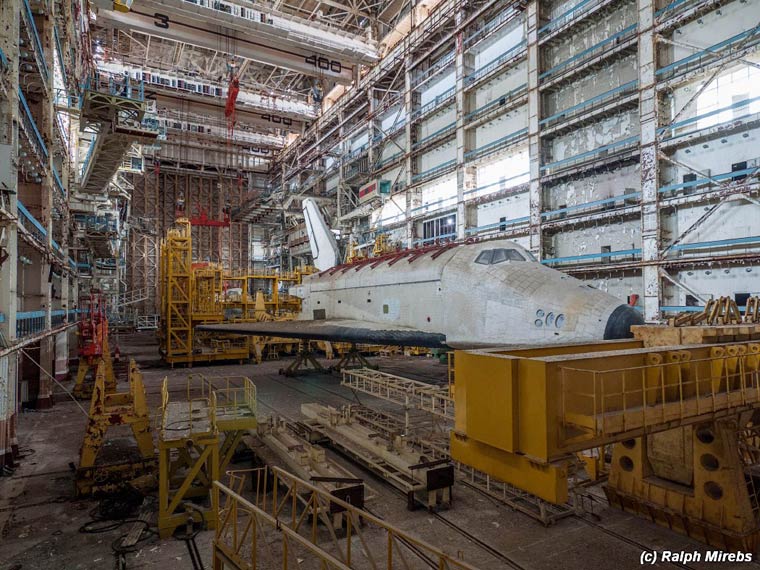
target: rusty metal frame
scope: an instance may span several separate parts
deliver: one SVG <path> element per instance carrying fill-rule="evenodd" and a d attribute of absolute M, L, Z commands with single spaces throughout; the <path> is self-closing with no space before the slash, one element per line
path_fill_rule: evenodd
<path fill-rule="evenodd" d="M 229 568 L 252 570 L 272 563 L 283 568 L 299 567 L 299 559 L 305 553 L 318 561 L 320 567 L 344 570 L 351 568 L 398 569 L 410 570 L 420 564 L 427 566 L 434 564 L 439 570 L 476 570 L 473 566 L 448 554 L 424 541 L 406 533 L 375 516 L 333 496 L 325 491 L 274 466 L 271 477 L 266 469 L 247 470 L 230 472 L 229 485 L 214 482 L 215 501 L 218 506 L 218 523 L 213 544 L 213 570 Z M 341 510 L 345 520 L 345 534 L 339 538 L 328 515 Z M 249 475 L 253 484 L 253 497 L 249 500 L 242 495 L 242 489 L 248 486 Z"/>

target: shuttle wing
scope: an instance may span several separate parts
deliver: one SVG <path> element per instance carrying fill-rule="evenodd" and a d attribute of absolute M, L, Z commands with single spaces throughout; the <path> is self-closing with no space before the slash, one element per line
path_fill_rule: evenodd
<path fill-rule="evenodd" d="M 202 331 L 231 333 L 245 335 L 265 336 L 311 340 L 320 340 L 369 344 L 385 344 L 397 346 L 418 346 L 432 348 L 445 348 L 445 335 L 417 330 L 406 327 L 356 320 L 339 319 L 341 320 L 307 320 L 243 323 L 206 324 L 196 326 L 196 330 Z"/>

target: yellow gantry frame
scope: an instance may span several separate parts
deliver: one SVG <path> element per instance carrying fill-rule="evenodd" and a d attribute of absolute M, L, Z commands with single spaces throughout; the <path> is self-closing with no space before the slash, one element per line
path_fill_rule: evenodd
<path fill-rule="evenodd" d="M 760 429 L 752 421 L 760 405 L 760 342 L 748 340 L 719 345 L 658 346 L 645 348 L 639 340 L 533 348 L 456 351 L 455 428 L 450 438 L 452 458 L 555 504 L 567 502 L 569 473 L 577 463 L 576 453 L 615 444 L 606 490 L 609 503 L 722 549 L 754 551 L 760 539 L 760 529 L 755 514 L 760 506 L 760 492 L 744 473 L 760 464 Z M 687 480 L 677 485 L 658 478 L 663 464 L 674 473 L 688 473 Z M 673 450 L 665 459 L 649 452 L 653 441 Z"/>
<path fill-rule="evenodd" d="M 317 269 L 309 267 L 299 269 L 293 272 L 261 272 L 236 274 L 226 273 L 220 264 L 204 264 L 193 268 L 191 225 L 187 218 L 180 218 L 161 243 L 160 265 L 161 329 L 158 334 L 164 359 L 170 364 L 181 363 L 191 364 L 196 361 L 237 360 L 243 361 L 250 358 L 253 348 L 249 338 L 232 335 L 215 335 L 211 333 L 194 333 L 194 327 L 198 324 L 225 321 L 228 309 L 240 309 L 242 316 L 237 319 L 242 322 L 261 320 L 261 312 L 254 296 L 248 294 L 249 286 L 254 280 L 265 280 L 269 282 L 269 298 L 264 302 L 265 312 L 275 315 L 300 311 L 300 298 L 281 295 L 279 290 L 282 283 L 300 284 L 304 275 L 312 274 Z M 242 295 L 239 300 L 225 300 L 224 295 L 224 282 L 241 282 Z"/>
<path fill-rule="evenodd" d="M 159 532 L 165 538 L 172 535 L 177 527 L 184 524 L 190 515 L 199 514 L 208 528 L 215 528 L 217 507 L 211 494 L 212 485 L 226 469 L 245 432 L 257 429 L 256 388 L 249 378 L 241 377 L 228 377 L 207 379 L 198 374 L 188 377 L 186 402 L 170 402 L 167 378 L 162 385 L 161 427 L 159 437 Z M 193 506 L 189 512 L 184 507 L 185 501 L 202 497 L 209 498 L 210 507 Z M 200 391 L 200 396 L 193 397 L 192 390 Z M 219 434 L 226 434 L 222 442 Z"/>
<path fill-rule="evenodd" d="M 164 355 L 169 361 L 176 356 L 192 354 L 193 340 L 191 293 L 192 283 L 192 257 L 191 228 L 189 220 L 182 218 L 176 221 L 176 228 L 170 229 L 161 248 L 162 290 L 162 325 L 165 330 L 162 338 Z"/>
<path fill-rule="evenodd" d="M 86 495 L 95 490 L 112 491 L 118 486 L 119 480 L 134 475 L 140 475 L 154 466 L 155 453 L 150 425 L 150 418 L 142 376 L 134 361 L 130 359 L 129 374 L 129 389 L 126 393 L 107 390 L 105 365 L 102 360 L 98 366 L 92 395 L 88 421 L 84 439 L 80 452 L 79 467 L 77 471 L 77 491 L 79 495 Z M 120 463 L 112 465 L 96 465 L 96 461 L 104 443 L 108 429 L 118 425 L 130 425 L 135 440 L 143 461 L 135 463 Z"/>
<path fill-rule="evenodd" d="M 108 333 L 106 332 L 102 341 L 102 355 L 94 358 L 80 357 L 75 384 L 72 393 L 77 399 L 89 399 L 92 395 L 93 385 L 97 380 L 98 371 L 102 364 L 106 392 L 112 392 L 116 390 L 116 379 L 113 369 L 113 365 L 108 338 Z M 90 371 L 95 375 L 91 383 L 86 383 L 87 376 Z"/>

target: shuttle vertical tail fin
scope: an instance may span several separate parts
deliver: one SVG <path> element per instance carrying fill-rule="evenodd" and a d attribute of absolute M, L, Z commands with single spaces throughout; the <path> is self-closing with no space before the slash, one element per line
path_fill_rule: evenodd
<path fill-rule="evenodd" d="M 315 266 L 321 271 L 327 270 L 338 264 L 339 252 L 336 240 L 334 235 L 328 226 L 320 210 L 316 201 L 310 198 L 306 198 L 303 202 L 303 210 L 305 222 Z"/>

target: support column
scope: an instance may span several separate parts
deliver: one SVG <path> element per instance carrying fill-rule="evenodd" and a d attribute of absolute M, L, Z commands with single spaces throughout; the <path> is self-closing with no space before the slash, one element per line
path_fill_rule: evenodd
<path fill-rule="evenodd" d="M 466 130 L 466 116 L 472 110 L 471 99 L 465 91 L 465 79 L 474 69 L 475 57 L 471 54 L 465 53 L 463 42 L 465 33 L 460 31 L 457 35 L 456 42 L 455 76 L 456 80 L 456 134 L 457 156 L 457 210 L 456 227 L 457 239 L 461 240 L 467 237 L 466 230 L 469 226 L 465 198 L 470 195 L 469 191 L 477 188 L 477 167 L 470 165 L 466 165 L 466 154 L 474 148 L 474 133 Z M 458 28 L 468 15 L 463 9 L 456 14 L 456 23 Z"/>
<path fill-rule="evenodd" d="M 339 112 L 338 116 L 339 126 L 340 154 L 339 160 L 340 164 L 338 168 L 337 205 L 336 217 L 339 219 L 344 215 L 351 211 L 353 208 L 347 195 L 351 190 L 346 187 L 348 185 L 344 182 L 345 176 L 345 167 L 343 161 L 344 157 L 350 150 L 350 143 L 344 135 L 345 132 L 343 112 Z"/>
<path fill-rule="evenodd" d="M 411 67 L 412 59 L 408 54 L 404 62 L 404 90 L 405 130 L 404 145 L 406 150 L 405 165 L 405 177 L 406 201 L 404 247 L 411 248 L 414 244 L 414 225 L 411 219 L 411 211 L 413 207 L 413 193 L 411 188 L 413 183 L 413 177 L 416 170 L 416 162 L 411 153 L 416 136 L 416 128 L 412 123 L 412 116 L 417 106 L 418 99 L 415 95 L 412 83 Z M 402 41 L 407 42 L 407 37 Z"/>
<path fill-rule="evenodd" d="M 543 207 L 543 196 L 540 182 L 541 170 L 541 144 L 539 134 L 540 106 L 539 77 L 540 60 L 538 39 L 539 17 L 539 0 L 532 0 L 527 7 L 526 29 L 527 43 L 528 97 L 527 101 L 528 107 L 529 172 L 530 176 L 529 189 L 530 251 L 539 259 L 543 259 L 543 240 L 541 222 L 541 214 Z"/>
<path fill-rule="evenodd" d="M 40 310 L 45 311 L 45 330 L 49 331 L 52 327 L 51 315 L 52 305 L 52 267 L 50 254 L 53 250 L 52 242 L 53 230 L 52 223 L 54 182 L 53 173 L 53 142 L 55 138 L 55 114 L 52 79 L 52 72 L 48 84 L 48 96 L 43 98 L 39 105 L 39 114 L 38 127 L 48 147 L 47 175 L 43 179 L 41 186 L 39 221 L 47 229 L 47 255 L 41 258 L 38 275 L 39 280 Z M 35 405 L 38 410 L 52 407 L 52 384 L 51 377 L 55 374 L 54 361 L 54 339 L 52 335 L 47 335 L 40 341 L 39 364 L 39 388 Z M 54 70 L 54 17 L 51 8 L 34 15 L 44 52 L 44 59 L 49 70 Z"/>
<path fill-rule="evenodd" d="M 0 321 L 0 332 L 7 343 L 12 343 L 16 335 L 18 242 L 17 224 L 18 158 L 18 73 L 19 51 L 18 45 L 20 0 L 4 0 L 0 4 L 0 21 L 4 22 L 0 30 L 0 47 L 8 60 L 9 68 L 0 78 L 1 85 L 0 90 L 0 203 L 11 219 L 0 215 L 0 236 L 5 236 L 0 242 L 0 253 L 5 259 L 0 265 L 0 312 L 4 316 Z M 13 465 L 14 453 L 17 449 L 16 430 L 18 403 L 18 370 L 16 354 L 0 357 L 0 470 Z"/>
<path fill-rule="evenodd" d="M 367 97 L 369 104 L 369 113 L 370 117 L 367 125 L 368 129 L 368 171 L 373 172 L 375 162 L 379 159 L 378 151 L 383 148 L 376 146 L 374 139 L 381 134 L 380 121 L 378 114 L 379 103 L 374 94 L 374 89 L 370 86 L 367 90 Z"/>
<path fill-rule="evenodd" d="M 657 136 L 657 130 L 659 122 L 659 105 L 656 87 L 656 41 L 654 29 L 655 7 L 653 0 L 638 0 L 639 32 L 638 66 L 639 72 L 639 113 L 641 128 L 641 140 L 640 163 L 642 199 L 641 205 L 642 273 L 643 282 L 644 316 L 646 320 L 654 320 L 659 318 L 660 310 L 661 284 L 658 269 L 660 245 L 659 188 L 659 154 Z"/>

